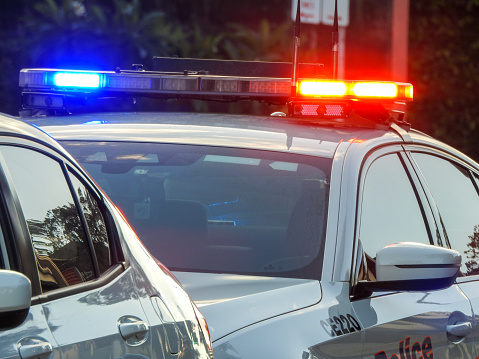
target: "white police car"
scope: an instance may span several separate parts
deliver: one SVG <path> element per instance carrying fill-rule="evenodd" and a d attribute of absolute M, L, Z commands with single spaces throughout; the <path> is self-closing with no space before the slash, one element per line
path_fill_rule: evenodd
<path fill-rule="evenodd" d="M 398 105 L 413 98 L 410 84 L 299 79 L 298 95 L 290 98 L 291 78 L 218 76 L 199 71 L 179 73 L 138 71 L 89 73 L 31 68 L 21 73 L 25 109 L 42 116 L 24 117 L 54 135 L 84 167 L 124 213 L 150 252 L 170 267 L 209 321 L 215 359 L 252 358 L 355 358 L 396 359 L 471 358 L 479 357 L 479 291 L 476 282 L 479 278 L 479 164 L 446 145 L 409 128 Z M 137 96 L 212 98 L 225 100 L 256 99 L 289 104 L 289 114 L 275 113 L 271 116 L 232 115 L 192 113 L 87 113 L 64 116 L 51 115 L 85 99 L 126 94 Z"/>
<path fill-rule="evenodd" d="M 186 293 L 167 269 L 149 254 L 120 214 L 67 152 L 42 131 L 11 116 L 0 114 L 0 358 L 7 358 L 169 358 L 211 358 L 211 345 L 204 319 Z"/>

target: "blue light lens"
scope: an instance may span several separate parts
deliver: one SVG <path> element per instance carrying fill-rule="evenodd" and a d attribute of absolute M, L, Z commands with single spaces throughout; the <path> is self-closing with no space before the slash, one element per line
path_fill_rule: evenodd
<path fill-rule="evenodd" d="M 100 74 L 80 73 L 56 73 L 54 76 L 54 85 L 58 86 L 67 87 L 75 87 L 92 88 L 96 88 L 100 87 Z"/>

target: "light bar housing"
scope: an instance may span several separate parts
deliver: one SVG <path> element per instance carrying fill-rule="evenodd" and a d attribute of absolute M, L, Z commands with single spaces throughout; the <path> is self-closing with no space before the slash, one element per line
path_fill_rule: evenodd
<path fill-rule="evenodd" d="M 396 104 L 403 104 L 413 99 L 413 86 L 408 83 L 369 81 L 328 80 L 319 75 L 318 68 L 309 64 L 305 64 L 302 75 L 314 73 L 314 77 L 299 78 L 296 96 L 291 96 L 291 77 L 272 77 L 271 75 L 286 75 L 288 63 L 278 63 L 277 67 L 270 63 L 223 60 L 212 60 L 156 58 L 156 65 L 173 71 L 144 71 L 141 65 L 135 65 L 135 70 L 95 71 L 65 70 L 42 68 L 20 70 L 19 84 L 22 89 L 22 103 L 24 109 L 49 110 L 68 112 L 70 108 L 87 105 L 93 99 L 130 97 L 134 98 L 147 97 L 170 99 L 188 98 L 204 100 L 220 100 L 224 101 L 257 100 L 282 105 L 288 105 L 289 115 L 295 117 L 308 117 L 332 119 L 337 118 L 347 118 L 353 114 L 369 112 L 374 117 L 381 117 L 382 121 L 387 117 L 381 109 L 392 107 L 397 108 Z M 184 66 L 187 70 L 175 71 Z M 242 73 L 248 74 L 253 76 L 242 76 Z"/>
<path fill-rule="evenodd" d="M 290 79 L 284 78 L 242 77 L 221 76 L 187 73 L 183 74 L 139 71 L 120 72 L 108 71 L 84 71 L 49 69 L 22 69 L 20 73 L 19 85 L 26 91 L 32 90 L 36 91 L 43 90 L 55 92 L 75 92 L 100 93 L 132 94 L 171 97 L 177 97 L 181 96 L 188 97 L 212 98 L 219 97 L 235 97 L 249 99 L 267 99 L 285 101 L 288 97 L 290 89 Z"/>

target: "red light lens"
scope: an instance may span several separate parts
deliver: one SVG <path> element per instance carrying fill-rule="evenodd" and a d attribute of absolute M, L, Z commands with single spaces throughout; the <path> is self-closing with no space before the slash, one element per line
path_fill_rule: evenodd
<path fill-rule="evenodd" d="M 398 88 L 395 83 L 375 82 L 359 82 L 354 84 L 352 88 L 352 93 L 358 97 L 374 97 L 389 98 L 393 98 L 397 97 L 398 93 Z"/>
<path fill-rule="evenodd" d="M 326 96 L 342 96 L 346 95 L 347 91 L 347 87 L 345 82 L 339 81 L 301 81 L 300 84 L 300 89 L 299 91 L 301 95 Z"/>

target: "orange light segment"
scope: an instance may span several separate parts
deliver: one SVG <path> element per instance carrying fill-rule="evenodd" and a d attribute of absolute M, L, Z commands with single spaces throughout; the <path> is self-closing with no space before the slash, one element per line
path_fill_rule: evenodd
<path fill-rule="evenodd" d="M 404 87 L 404 97 L 409 99 L 413 99 L 413 87 L 412 85 L 408 85 Z"/>
<path fill-rule="evenodd" d="M 326 96 L 345 96 L 347 92 L 347 87 L 345 82 L 341 81 L 300 81 L 300 94 L 303 95 Z"/>
<path fill-rule="evenodd" d="M 393 98 L 397 97 L 398 93 L 398 87 L 395 83 L 379 82 L 358 82 L 353 86 L 352 91 L 353 94 L 359 97 L 374 97 L 389 98 Z"/>

